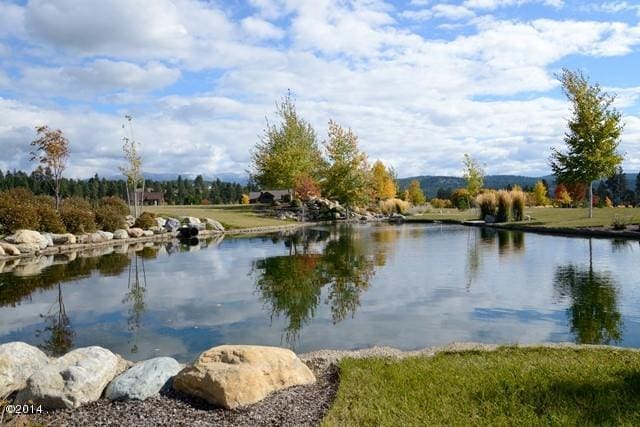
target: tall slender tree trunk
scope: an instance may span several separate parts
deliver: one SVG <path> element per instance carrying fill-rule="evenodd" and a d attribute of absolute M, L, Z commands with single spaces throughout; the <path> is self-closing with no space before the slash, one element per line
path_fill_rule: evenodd
<path fill-rule="evenodd" d="M 589 218 L 593 218 L 593 181 L 590 181 L 589 184 Z"/>

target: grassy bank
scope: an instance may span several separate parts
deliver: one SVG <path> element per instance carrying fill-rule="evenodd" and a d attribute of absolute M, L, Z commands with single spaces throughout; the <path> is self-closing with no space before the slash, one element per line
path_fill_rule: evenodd
<path fill-rule="evenodd" d="M 624 219 L 635 224 L 640 223 L 640 208 L 598 208 L 594 209 L 594 218 L 588 218 L 588 209 L 584 208 L 526 208 L 524 214 L 532 219 L 519 222 L 514 222 L 509 224 L 525 225 L 552 228 L 567 227 L 571 228 L 588 227 L 610 227 L 616 216 Z M 479 219 L 476 210 L 472 210 L 460 211 L 456 209 L 449 209 L 435 210 L 435 209 L 430 212 L 415 216 L 409 217 L 409 221 L 430 220 L 455 220 L 462 221 Z"/>
<path fill-rule="evenodd" d="M 324 426 L 351 425 L 609 425 L 640 425 L 640 353 L 613 349 L 595 349 L 503 348 L 493 352 L 470 351 L 458 353 L 442 353 L 432 358 L 420 357 L 397 360 L 376 358 L 370 359 L 344 359 L 340 364 L 340 385 L 336 401 L 324 421 Z"/>
<path fill-rule="evenodd" d="M 177 205 L 166 205 L 164 206 L 145 206 L 144 210 L 149 211 L 157 215 L 172 217 L 189 216 L 200 218 L 211 218 L 216 220 L 223 224 L 226 229 L 233 229 L 252 228 L 270 226 L 280 226 L 290 224 L 292 222 L 279 220 L 275 218 L 264 216 L 261 205 L 187 205 L 183 206 Z"/>

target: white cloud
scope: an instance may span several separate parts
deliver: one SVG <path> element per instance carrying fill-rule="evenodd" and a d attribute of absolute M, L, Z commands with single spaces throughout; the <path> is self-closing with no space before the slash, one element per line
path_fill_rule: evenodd
<path fill-rule="evenodd" d="M 250 16 L 244 19 L 241 22 L 242 27 L 247 34 L 251 37 L 255 37 L 259 39 L 281 39 L 285 34 L 283 30 L 265 20 Z"/>
<path fill-rule="evenodd" d="M 462 4 L 466 7 L 474 9 L 483 9 L 492 10 L 500 8 L 516 6 L 520 6 L 531 3 L 537 3 L 556 8 L 561 8 L 564 4 L 564 0 L 467 0 Z"/>
<path fill-rule="evenodd" d="M 402 17 L 418 21 L 423 21 L 435 18 L 441 18 L 453 20 L 459 20 L 473 18 L 476 14 L 468 8 L 463 6 L 448 4 L 438 4 L 429 9 L 413 10 L 408 10 L 401 13 Z"/>
<path fill-rule="evenodd" d="M 593 12 L 608 13 L 617 13 L 629 11 L 633 11 L 640 16 L 640 5 L 638 4 L 630 3 L 626 1 L 613 1 L 609 2 L 593 4 L 585 4 L 582 9 Z"/>
<path fill-rule="evenodd" d="M 131 92 L 146 92 L 165 87 L 175 82 L 180 76 L 180 71 L 176 69 L 171 69 L 157 62 L 153 62 L 140 66 L 128 62 L 100 59 L 84 66 L 44 67 L 32 67 L 24 69 L 19 83 L 28 91 L 34 91 L 51 95 L 62 95 L 71 98 L 84 98 L 106 93 Z"/>
<path fill-rule="evenodd" d="M 468 19 L 463 33 L 445 40 L 418 33 L 393 18 L 403 13 L 380 1 L 252 2 L 251 15 L 235 18 L 211 4 L 184 0 L 160 0 L 145 8 L 136 3 L 100 2 L 90 14 L 89 1 L 72 10 L 66 1 L 47 4 L 34 0 L 23 9 L 27 31 L 22 31 L 19 61 L 13 57 L 0 64 L 0 87 L 12 87 L 0 102 L 0 146 L 19 151 L 33 136 L 33 126 L 44 123 L 66 130 L 75 145 L 70 172 L 79 176 L 115 173 L 120 156 L 122 114 L 133 112 L 147 170 L 157 172 L 242 172 L 248 168 L 249 152 L 263 128 L 265 115 L 273 118 L 274 102 L 291 88 L 302 116 L 311 121 L 323 139 L 328 119 L 333 118 L 356 131 L 371 159 L 382 158 L 396 166 L 401 176 L 426 173 L 459 173 L 461 152 L 469 151 L 493 167 L 492 173 L 546 174 L 549 148 L 563 139 L 567 104 L 558 97 L 558 83 L 553 75 L 567 57 L 579 55 L 589 59 L 632 54 L 640 42 L 640 27 L 628 23 L 548 19 L 524 20 L 501 20 L 438 4 L 427 11 Z M 25 156 L 19 153 L 1 160 L 0 167 L 30 168 Z M 640 126 L 627 125 L 624 146 L 634 148 L 631 138 Z M 621 108 L 637 105 L 636 93 L 630 90 Z M 640 163 L 639 150 L 628 149 L 630 165 Z M 474 11 L 479 14 L 490 3 L 476 3 Z M 107 33 L 104 26 L 115 18 L 114 30 Z M 73 100 L 72 107 L 53 97 Z M 20 77 L 9 82 L 17 70 Z M 634 124 L 634 115 L 624 117 Z M 162 89 L 161 99 L 153 92 Z M 1 37 L 2 44 L 14 47 Z"/>

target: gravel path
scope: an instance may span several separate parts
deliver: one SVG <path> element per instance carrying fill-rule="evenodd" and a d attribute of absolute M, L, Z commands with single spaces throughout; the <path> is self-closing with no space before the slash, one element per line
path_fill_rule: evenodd
<path fill-rule="evenodd" d="M 317 379 L 314 385 L 292 387 L 283 391 L 274 393 L 258 403 L 236 410 L 227 410 L 215 407 L 201 400 L 170 390 L 158 397 L 148 399 L 144 401 L 112 402 L 102 399 L 74 410 L 51 411 L 45 414 L 29 416 L 29 421 L 43 424 L 47 426 L 226 426 L 318 426 L 328 410 L 336 395 L 338 384 L 337 369 L 332 364 L 321 369 L 312 368 Z"/>

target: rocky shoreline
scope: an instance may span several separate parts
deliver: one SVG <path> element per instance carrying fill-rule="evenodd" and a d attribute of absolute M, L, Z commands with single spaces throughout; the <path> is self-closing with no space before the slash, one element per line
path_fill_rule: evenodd
<path fill-rule="evenodd" d="M 288 350 L 270 347 L 242 346 L 225 346 L 215 347 L 202 354 L 199 359 L 210 366 L 216 374 L 209 378 L 225 375 L 229 368 L 242 370 L 243 364 L 260 364 L 264 362 L 256 359 L 250 351 L 271 351 L 293 363 L 288 369 L 296 369 L 296 361 L 303 362 L 315 378 L 312 382 L 308 381 L 274 389 L 256 402 L 229 408 L 219 404 L 212 404 L 210 400 L 175 388 L 170 381 L 161 386 L 156 382 L 156 391 L 143 399 L 109 399 L 111 384 L 92 401 L 60 409 L 45 409 L 39 413 L 20 415 L 3 414 L 6 425 L 28 425 L 32 423 L 55 426 L 201 426 L 210 425 L 233 426 L 319 426 L 334 400 L 339 386 L 338 362 L 344 358 L 374 358 L 379 357 L 395 359 L 420 356 L 431 357 L 437 354 L 467 351 L 495 351 L 505 345 L 470 342 L 455 343 L 411 351 L 405 351 L 388 347 L 376 347 L 358 350 L 321 350 L 296 356 Z M 7 349 L 12 350 L 14 365 L 18 359 L 22 375 L 26 375 L 30 370 L 38 370 L 37 364 L 56 365 L 58 359 L 38 360 L 37 349 L 22 343 L 0 344 L 0 366 L 7 366 Z M 581 345 L 570 343 L 542 343 L 538 344 L 513 344 L 508 346 L 523 348 L 541 347 L 565 349 L 615 349 L 625 351 L 636 351 L 640 350 L 602 345 Z M 4 369 L 0 376 L 0 388 L 7 385 L 7 378 L 14 380 L 10 387 L 17 388 L 15 371 Z M 23 390 L 17 393 L 13 391 L 3 403 L 0 399 L 0 407 L 4 408 L 11 403 L 24 403 L 21 399 Z M 135 371 L 135 367 L 153 360 L 131 364 L 115 357 L 116 365 L 126 363 L 127 368 L 115 378 L 120 378 L 128 372 Z M 259 388 L 254 381 L 257 372 L 249 370 L 250 376 L 245 376 L 246 386 L 252 389 Z M 130 384 L 149 383 L 140 372 L 134 372 L 136 380 Z M 268 373 L 282 368 L 278 362 L 267 369 Z M 192 365 L 180 366 L 179 376 L 190 366 L 197 366 L 197 361 Z M 83 362 L 76 360 L 76 370 L 87 365 Z M 33 380 L 25 380 L 28 388 L 33 388 Z M 62 387 L 62 392 L 69 393 L 70 388 Z M 102 357 L 111 353 L 103 349 Z M 31 364 L 25 365 L 24 360 L 32 360 Z M 43 387 L 47 392 L 51 393 L 52 388 Z M 219 363 L 227 364 L 220 370 Z M 241 387 L 237 382 L 234 387 Z"/>

